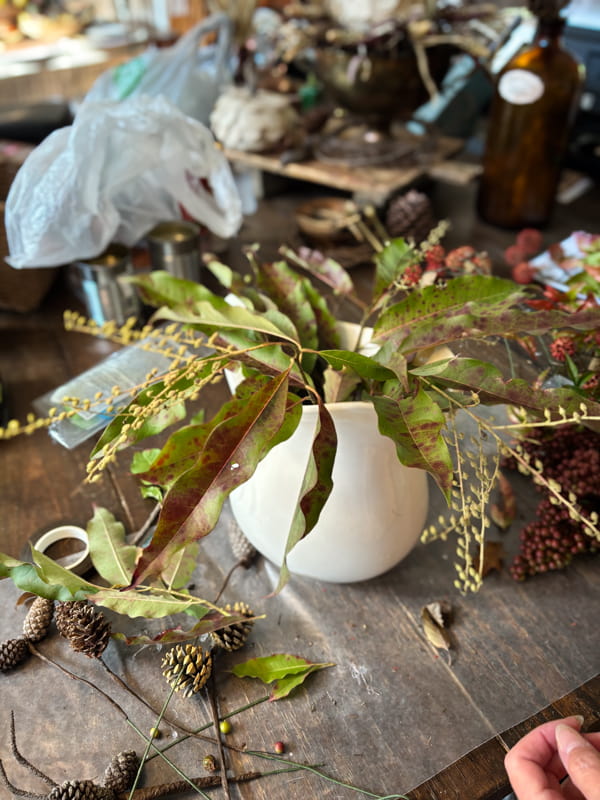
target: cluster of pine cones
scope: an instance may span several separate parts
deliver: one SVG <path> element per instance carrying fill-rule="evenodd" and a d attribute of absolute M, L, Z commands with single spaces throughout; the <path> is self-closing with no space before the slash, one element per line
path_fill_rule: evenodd
<path fill-rule="evenodd" d="M 102 782 L 98 784 L 90 780 L 70 780 L 56 786 L 50 791 L 44 800 L 116 800 L 118 795 L 129 791 L 135 779 L 139 766 L 139 758 L 134 751 L 124 751 L 114 757 L 105 771 Z"/>
<path fill-rule="evenodd" d="M 29 643 L 37 643 L 47 636 L 53 616 L 59 633 L 68 640 L 73 650 L 83 653 L 91 658 L 99 658 L 109 642 L 110 636 L 110 625 L 103 615 L 85 601 L 58 603 L 55 611 L 54 601 L 38 596 L 31 605 L 23 624 L 23 632 L 21 637 L 6 640 L 0 644 L 0 671 L 8 671 L 20 665 L 30 654 Z"/>

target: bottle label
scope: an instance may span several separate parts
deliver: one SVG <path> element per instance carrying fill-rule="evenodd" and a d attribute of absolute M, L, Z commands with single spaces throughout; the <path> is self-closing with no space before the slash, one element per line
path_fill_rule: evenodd
<path fill-rule="evenodd" d="M 541 98 L 544 93 L 544 84 L 541 78 L 536 74 L 526 70 L 520 69 L 513 69 L 505 73 L 501 78 L 498 85 L 498 90 L 501 97 L 509 103 L 517 105 L 527 105 L 535 102 Z"/>

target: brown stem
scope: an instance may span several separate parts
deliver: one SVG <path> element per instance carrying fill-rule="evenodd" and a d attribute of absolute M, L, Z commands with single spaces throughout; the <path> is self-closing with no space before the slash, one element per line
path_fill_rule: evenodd
<path fill-rule="evenodd" d="M 35 794 L 19 789 L 12 784 L 9 780 L 4 769 L 4 767 L 0 759 L 0 785 L 2 785 L 6 788 L 15 796 L 25 798 L 28 800 L 46 800 L 44 795 Z"/>
<path fill-rule="evenodd" d="M 139 529 L 132 535 L 130 544 L 137 545 L 141 541 L 142 541 L 148 531 L 158 516 L 162 507 L 162 503 L 157 502 L 147 518 Z"/>
<path fill-rule="evenodd" d="M 229 582 L 234 571 L 239 567 L 244 565 L 244 561 L 242 560 L 233 565 L 225 576 L 221 586 L 213 602 L 216 605 L 221 597 Z"/>
<path fill-rule="evenodd" d="M 100 693 L 119 713 L 122 716 L 127 720 L 128 718 L 126 713 L 116 701 L 98 687 L 86 679 L 71 672 L 60 664 L 45 656 L 35 648 L 33 644 L 29 641 L 28 645 L 31 653 L 43 661 L 58 669 L 70 678 L 74 680 L 83 682 L 91 688 Z"/>
<path fill-rule="evenodd" d="M 227 771 L 227 765 L 223 745 L 221 738 L 219 723 L 219 719 L 216 696 L 215 678 L 214 673 L 210 676 L 207 688 L 207 696 L 212 718 L 214 728 L 217 739 L 217 747 L 221 771 L 221 783 L 227 800 L 231 800 L 231 795 L 228 782 Z"/>
<path fill-rule="evenodd" d="M 164 784 L 137 789 L 133 793 L 132 800 L 157 800 L 167 795 L 179 793 L 189 790 L 190 786 L 188 782 L 182 780 Z M 221 780 L 220 776 L 214 775 L 192 778 L 191 782 L 200 789 L 221 786 Z M 241 774 L 230 778 L 229 780 L 235 783 L 247 782 L 262 777 L 262 773 L 254 771 Z M 129 796 L 129 792 L 122 792 L 116 796 L 117 800 L 128 800 Z"/>
<path fill-rule="evenodd" d="M 10 717 L 10 726 L 11 752 L 16 761 L 53 788 L 57 786 L 58 784 L 27 760 L 20 752 L 17 745 L 16 738 L 14 715 L 14 712 L 11 708 Z"/>

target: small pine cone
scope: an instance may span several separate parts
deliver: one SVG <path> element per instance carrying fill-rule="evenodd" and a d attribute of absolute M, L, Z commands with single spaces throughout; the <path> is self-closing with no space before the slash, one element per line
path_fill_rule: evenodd
<path fill-rule="evenodd" d="M 245 535 L 241 529 L 233 520 L 229 529 L 229 541 L 233 554 L 240 564 L 247 569 L 251 566 L 257 555 L 257 551 Z"/>
<path fill-rule="evenodd" d="M 67 639 L 74 650 L 82 653 L 91 658 L 99 658 L 108 644 L 110 637 L 110 625 L 102 613 L 84 601 L 60 603 L 57 607 L 55 618 L 57 627 L 60 634 Z"/>
<path fill-rule="evenodd" d="M 136 776 L 139 766 L 140 761 L 135 751 L 124 751 L 117 754 L 111 761 L 105 771 L 102 782 L 102 785 L 116 794 L 129 791 Z"/>
<path fill-rule="evenodd" d="M 199 646 L 189 644 L 184 646 L 178 645 L 170 649 L 163 659 L 161 665 L 162 673 L 174 690 L 183 694 L 186 698 L 198 692 L 207 682 L 212 671 L 212 657 L 210 652 L 206 652 Z"/>
<path fill-rule="evenodd" d="M 37 597 L 33 602 L 25 618 L 23 625 L 23 634 L 25 638 L 32 642 L 38 642 L 45 638 L 48 632 L 54 611 L 54 601 L 41 597 Z"/>
<path fill-rule="evenodd" d="M 47 796 L 45 800 L 115 800 L 115 793 L 110 789 L 100 786 L 89 780 L 83 780 L 81 781 L 67 781 L 58 786 L 54 787 Z"/>
<path fill-rule="evenodd" d="M 415 190 L 411 190 L 406 193 L 397 197 L 391 201 L 386 214 L 386 227 L 391 237 L 398 237 L 411 238 L 417 243 L 424 241 L 436 224 L 429 198 L 424 194 Z"/>
<path fill-rule="evenodd" d="M 210 633 L 214 644 L 228 651 L 234 651 L 240 649 L 245 643 L 253 626 L 254 622 L 249 620 L 230 625 L 220 630 Z M 253 612 L 245 603 L 238 601 L 231 607 L 228 603 L 224 610 L 232 614 L 240 614 L 249 618 L 254 616 Z"/>
<path fill-rule="evenodd" d="M 0 671 L 8 671 L 16 667 L 24 661 L 29 656 L 29 649 L 26 639 L 21 638 L 6 640 L 0 644 Z"/>

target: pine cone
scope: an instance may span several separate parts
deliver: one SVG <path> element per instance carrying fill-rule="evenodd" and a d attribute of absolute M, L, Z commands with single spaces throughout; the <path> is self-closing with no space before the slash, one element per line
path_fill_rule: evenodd
<path fill-rule="evenodd" d="M 244 621 L 227 626 L 220 630 L 211 633 L 211 637 L 215 645 L 223 648 L 228 651 L 234 651 L 240 649 L 245 643 L 253 626 L 253 621 Z M 244 603 L 240 601 L 234 604 L 232 608 L 228 603 L 223 610 L 233 614 L 241 614 L 246 617 L 253 617 L 255 613 Z"/>
<path fill-rule="evenodd" d="M 115 793 L 110 789 L 100 786 L 89 780 L 83 780 L 81 781 L 67 781 L 58 786 L 54 787 L 47 796 L 46 800 L 115 800 Z"/>
<path fill-rule="evenodd" d="M 24 638 L 18 638 L 14 639 L 10 639 L 0 643 L 0 671 L 8 671 L 16 667 L 20 664 L 28 657 L 29 653 L 27 642 Z"/>
<path fill-rule="evenodd" d="M 247 569 L 251 566 L 257 555 L 257 551 L 245 535 L 239 526 L 233 520 L 229 528 L 229 541 L 233 554 L 240 564 Z"/>
<path fill-rule="evenodd" d="M 23 634 L 25 638 L 32 642 L 38 642 L 45 638 L 48 632 L 54 611 L 54 601 L 41 597 L 37 597 L 33 602 L 25 618 L 23 625 Z"/>
<path fill-rule="evenodd" d="M 397 197 L 391 201 L 386 214 L 386 228 L 391 237 L 398 237 L 411 238 L 417 243 L 424 241 L 435 226 L 435 221 L 431 204 L 428 197 L 424 194 L 415 190 L 411 190 L 403 195 Z"/>
<path fill-rule="evenodd" d="M 212 670 L 212 657 L 210 652 L 204 652 L 202 647 L 189 644 L 184 647 L 180 645 L 173 647 L 165 656 L 161 664 L 164 676 L 175 691 L 182 692 L 184 697 L 189 697 L 197 692 L 205 685 L 209 678 Z"/>
<path fill-rule="evenodd" d="M 140 761 L 135 751 L 124 751 L 117 754 L 111 761 L 104 774 L 102 783 L 104 787 L 111 790 L 116 794 L 130 790 L 138 770 Z"/>
<path fill-rule="evenodd" d="M 56 625 L 60 634 L 67 639 L 74 650 L 82 653 L 91 658 L 99 658 L 108 644 L 110 637 L 110 625 L 103 615 L 85 601 L 77 601 L 58 604 L 55 617 Z"/>

